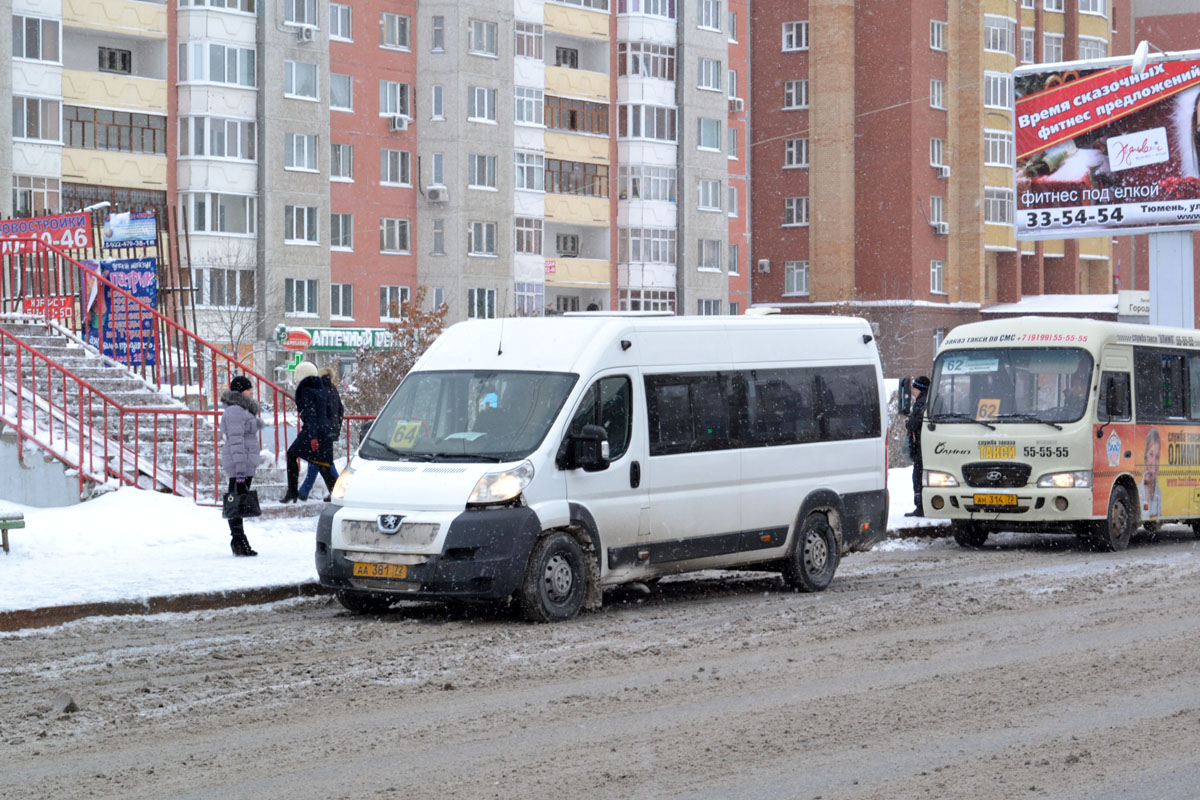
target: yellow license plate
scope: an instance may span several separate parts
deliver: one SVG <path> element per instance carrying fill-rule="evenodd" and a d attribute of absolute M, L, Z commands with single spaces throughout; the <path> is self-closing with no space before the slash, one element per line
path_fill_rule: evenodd
<path fill-rule="evenodd" d="M 384 563 L 375 563 L 353 562 L 353 576 L 358 577 L 402 580 L 407 578 L 408 565 L 399 565 Z"/>
<path fill-rule="evenodd" d="M 1017 496 L 1010 494 L 975 494 L 973 497 L 974 504 L 978 506 L 1015 506 L 1017 503 Z"/>

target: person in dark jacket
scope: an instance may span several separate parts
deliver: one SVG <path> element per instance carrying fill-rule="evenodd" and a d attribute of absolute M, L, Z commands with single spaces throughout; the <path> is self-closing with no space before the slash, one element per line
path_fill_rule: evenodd
<path fill-rule="evenodd" d="M 344 407 L 337 388 L 333 367 L 320 368 L 319 374 L 327 394 L 327 414 L 329 421 L 331 433 L 331 440 L 335 444 L 341 435 L 344 412 Z M 319 467 L 310 461 L 305 479 L 299 488 L 299 498 L 302 502 L 307 500 L 319 473 Z M 335 465 L 330 463 L 330 471 L 335 481 L 339 475 Z"/>
<path fill-rule="evenodd" d="M 264 423 L 259 416 L 260 409 L 253 397 L 253 384 L 247 377 L 238 375 L 232 379 L 229 390 L 223 393 L 220 399 L 225 408 L 220 421 L 220 429 L 223 439 L 221 461 L 229 481 L 228 493 L 243 494 L 249 490 L 259 462 L 259 446 L 258 435 Z M 258 553 L 251 548 L 244 531 L 243 518 L 235 517 L 228 520 L 231 537 L 231 550 L 235 556 L 254 556 Z"/>
<path fill-rule="evenodd" d="M 324 385 L 318 376 L 316 366 L 308 361 L 302 361 L 296 368 L 294 373 L 297 384 L 295 397 L 299 418 L 299 433 L 287 451 L 287 491 L 281 501 L 285 503 L 298 501 L 300 497 L 298 489 L 299 475 L 299 459 L 315 464 L 328 489 L 332 490 L 334 479 L 330 470 L 332 459 L 332 437 L 329 423 L 327 394 Z"/>
<path fill-rule="evenodd" d="M 921 436 L 927 399 L 926 395 L 931 380 L 926 376 L 920 376 L 913 381 L 912 388 L 917 392 L 906 425 L 909 454 L 913 461 L 913 471 L 912 475 L 914 494 L 914 510 L 904 516 L 924 516 L 923 510 L 922 493 L 923 459 L 921 448 Z"/>

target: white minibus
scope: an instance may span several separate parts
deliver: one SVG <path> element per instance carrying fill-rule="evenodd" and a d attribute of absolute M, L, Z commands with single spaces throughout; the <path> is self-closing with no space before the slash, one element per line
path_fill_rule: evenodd
<path fill-rule="evenodd" d="M 749 567 L 780 571 L 797 590 L 818 591 L 828 587 L 843 553 L 869 547 L 884 536 L 887 516 L 883 387 L 877 346 L 868 323 L 856 318 L 801 316 L 694 317 L 587 313 L 554 317 L 467 321 L 451 326 L 429 347 L 386 404 L 338 482 L 317 527 L 316 563 L 320 581 L 352 612 L 376 612 L 403 598 L 514 599 L 533 621 L 562 620 L 600 604 L 603 587 L 692 570 Z"/>

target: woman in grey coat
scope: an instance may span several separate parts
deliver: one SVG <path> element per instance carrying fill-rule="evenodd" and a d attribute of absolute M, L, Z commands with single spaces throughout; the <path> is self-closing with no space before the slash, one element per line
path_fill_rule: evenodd
<path fill-rule="evenodd" d="M 264 424 L 259 417 L 259 406 L 252 397 L 253 385 L 247 377 L 238 375 L 232 379 L 229 391 L 223 393 L 220 399 L 225 408 L 220 423 L 220 429 L 224 440 L 221 453 L 221 461 L 229 481 L 228 492 L 242 494 L 248 491 L 259 462 L 258 432 Z M 258 553 L 252 549 L 244 532 L 243 518 L 237 517 L 228 520 L 231 536 L 231 548 L 234 556 L 254 556 Z"/>

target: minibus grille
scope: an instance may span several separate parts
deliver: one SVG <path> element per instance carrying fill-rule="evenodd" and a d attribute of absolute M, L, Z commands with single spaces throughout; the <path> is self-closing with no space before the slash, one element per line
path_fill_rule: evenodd
<path fill-rule="evenodd" d="M 1012 488 L 1026 486 L 1031 470 L 1030 465 L 1024 464 L 983 462 L 962 465 L 963 476 L 967 485 L 973 487 L 1007 487 Z"/>

